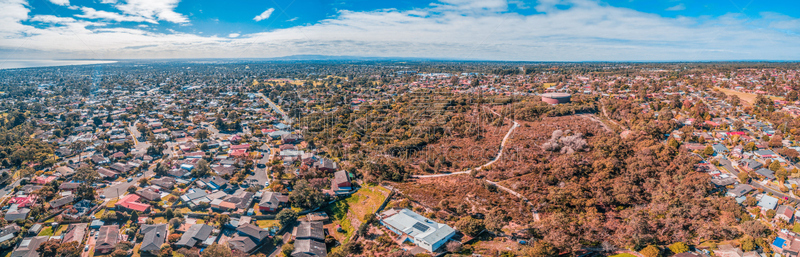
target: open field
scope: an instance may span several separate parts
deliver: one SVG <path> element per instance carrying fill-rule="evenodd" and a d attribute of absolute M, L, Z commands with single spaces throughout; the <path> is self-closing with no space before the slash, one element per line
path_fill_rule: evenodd
<path fill-rule="evenodd" d="M 747 106 L 751 106 L 755 101 L 756 97 L 758 96 L 757 94 L 747 93 L 742 92 L 734 90 L 719 87 L 714 88 L 722 92 L 727 95 L 735 95 L 739 97 Z M 783 97 L 769 96 L 772 100 L 781 100 L 785 99 Z"/>
<path fill-rule="evenodd" d="M 368 214 L 374 213 L 383 202 L 389 194 L 389 190 L 379 186 L 373 185 L 364 185 L 360 190 L 345 200 L 349 207 L 349 211 L 362 222 L 365 221 L 364 217 Z"/>

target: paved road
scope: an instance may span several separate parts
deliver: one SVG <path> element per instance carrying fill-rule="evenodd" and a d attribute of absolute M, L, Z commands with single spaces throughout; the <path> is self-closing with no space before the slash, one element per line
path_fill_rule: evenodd
<path fill-rule="evenodd" d="M 116 198 L 126 193 L 128 188 L 132 185 L 138 185 L 138 180 L 144 177 L 149 178 L 154 176 L 154 170 L 157 165 L 157 162 L 152 162 L 147 170 L 142 177 L 133 176 L 133 181 L 132 179 L 129 183 L 126 179 L 121 182 L 112 182 L 112 185 L 105 188 L 98 189 L 98 194 L 106 196 L 106 199 Z"/>
<path fill-rule="evenodd" d="M 719 158 L 718 160 L 720 165 L 721 165 L 729 172 L 738 177 L 738 170 L 733 166 L 731 161 L 728 159 L 723 159 Z"/>
<path fill-rule="evenodd" d="M 13 191 L 15 187 L 20 185 L 21 180 L 17 179 L 17 180 L 5 187 L 1 189 L 0 190 L 0 197 L 6 196 Z"/>
<path fill-rule="evenodd" d="M 276 104 L 268 98 L 261 93 L 257 93 L 256 95 L 257 95 L 265 100 L 272 108 L 274 110 L 280 114 L 280 116 L 281 114 L 286 125 L 293 123 L 290 117 Z"/>
<path fill-rule="evenodd" d="M 751 180 L 749 184 L 754 187 L 757 188 L 765 190 L 765 192 L 769 192 L 773 194 L 775 196 L 777 196 L 781 198 L 786 198 L 790 201 L 791 201 L 795 204 L 800 203 L 800 199 L 791 196 L 779 191 L 763 185 L 754 180 Z"/>
<path fill-rule="evenodd" d="M 258 181 L 257 184 L 263 186 L 265 185 L 265 182 L 271 181 L 269 174 L 269 170 L 265 165 L 265 168 L 258 168 L 258 163 L 269 163 L 269 158 L 270 154 L 264 154 L 264 156 L 259 160 L 254 160 L 254 175 L 253 175 L 247 178 L 250 179 L 255 179 Z"/>

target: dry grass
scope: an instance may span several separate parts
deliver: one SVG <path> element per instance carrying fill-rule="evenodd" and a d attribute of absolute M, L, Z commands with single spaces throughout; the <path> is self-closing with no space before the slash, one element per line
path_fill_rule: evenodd
<path fill-rule="evenodd" d="M 738 96 L 741 100 L 743 100 L 746 105 L 750 106 L 754 103 L 756 98 L 758 95 L 757 94 L 747 93 L 742 92 L 734 90 L 722 88 L 720 87 L 716 87 L 716 89 L 723 93 L 727 95 L 734 95 Z M 772 100 L 781 100 L 785 99 L 783 97 L 769 96 Z"/>
<path fill-rule="evenodd" d="M 383 202 L 389 194 L 389 190 L 379 186 L 371 185 L 365 185 L 355 193 L 346 199 L 346 201 L 349 207 L 349 211 L 362 222 L 365 222 L 364 217 L 368 214 L 374 213 Z"/>

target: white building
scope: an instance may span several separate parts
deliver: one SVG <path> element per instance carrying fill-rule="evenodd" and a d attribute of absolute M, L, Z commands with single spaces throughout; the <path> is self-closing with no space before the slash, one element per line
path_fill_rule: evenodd
<path fill-rule="evenodd" d="M 379 217 L 380 222 L 389 229 L 401 237 L 406 237 L 401 241 L 409 241 L 428 251 L 433 252 L 445 244 L 448 240 L 454 236 L 456 231 L 448 225 L 435 222 L 428 219 L 408 209 L 403 209 L 399 210 L 393 209 L 382 212 Z"/>

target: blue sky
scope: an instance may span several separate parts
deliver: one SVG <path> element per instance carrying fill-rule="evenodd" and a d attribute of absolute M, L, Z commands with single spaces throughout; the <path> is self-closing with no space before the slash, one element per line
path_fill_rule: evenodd
<path fill-rule="evenodd" d="M 800 60 L 800 5 L 792 1 L 718 0 L 695 1 L 679 0 L 547 0 L 534 1 L 512 0 L 371 1 L 313 0 L 219 1 L 215 0 L 0 0 L 0 59 L 41 58 L 104 59 L 151 58 L 261 58 L 303 54 L 460 59 L 542 61 L 786 60 Z"/>

